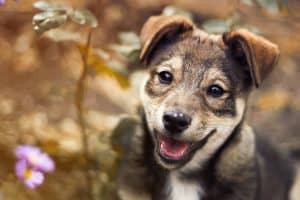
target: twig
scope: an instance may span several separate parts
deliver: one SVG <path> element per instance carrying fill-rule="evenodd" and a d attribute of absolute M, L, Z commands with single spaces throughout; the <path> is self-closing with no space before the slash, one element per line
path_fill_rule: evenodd
<path fill-rule="evenodd" d="M 83 155 L 85 159 L 87 167 L 86 175 L 86 179 L 88 188 L 88 198 L 89 200 L 93 200 L 93 180 L 90 171 L 90 162 L 88 138 L 83 114 L 84 110 L 83 105 L 85 93 L 85 85 L 88 69 L 88 58 L 91 41 L 92 32 L 92 28 L 90 28 L 89 31 L 85 47 L 85 49 L 84 53 L 81 53 L 83 63 L 83 67 L 82 72 L 77 83 L 77 90 L 75 94 L 76 94 L 75 103 L 77 109 L 78 115 L 79 124 L 81 129 L 82 140 L 83 146 Z"/>

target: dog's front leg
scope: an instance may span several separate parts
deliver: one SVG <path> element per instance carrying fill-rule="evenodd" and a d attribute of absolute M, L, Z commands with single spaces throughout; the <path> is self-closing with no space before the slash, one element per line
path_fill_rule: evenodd
<path fill-rule="evenodd" d="M 151 200 L 150 188 L 151 182 L 151 178 L 148 173 L 146 166 L 144 163 L 145 156 L 144 153 L 144 136 L 145 138 L 144 132 L 141 127 L 137 127 L 137 130 L 132 138 L 130 147 L 129 152 L 126 156 L 126 160 L 123 165 L 121 171 L 119 179 L 119 188 L 118 193 L 121 200 Z"/>

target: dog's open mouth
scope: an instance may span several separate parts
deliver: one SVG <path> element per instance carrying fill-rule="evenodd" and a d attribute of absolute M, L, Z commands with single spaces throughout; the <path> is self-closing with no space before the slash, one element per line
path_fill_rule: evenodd
<path fill-rule="evenodd" d="M 213 135 L 216 130 L 214 129 L 202 139 L 199 141 L 192 143 L 194 142 L 189 142 L 175 139 L 171 137 L 163 135 L 164 134 L 157 134 L 157 152 L 161 159 L 166 162 L 172 164 L 179 163 L 183 164 L 189 160 L 192 157 L 196 150 L 198 150 L 205 145 L 208 139 Z"/>
<path fill-rule="evenodd" d="M 160 135 L 162 136 L 159 136 L 159 154 L 164 158 L 171 161 L 177 161 L 184 157 L 187 153 L 191 145 L 191 143 L 177 140 L 169 137 L 164 136 Z"/>

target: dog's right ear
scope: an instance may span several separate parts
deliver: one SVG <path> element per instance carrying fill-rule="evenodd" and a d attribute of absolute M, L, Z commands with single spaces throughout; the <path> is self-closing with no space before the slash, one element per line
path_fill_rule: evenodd
<path fill-rule="evenodd" d="M 277 45 L 267 40 L 260 36 L 254 34 L 244 29 L 237 29 L 230 32 L 223 34 L 223 40 L 225 44 L 229 46 L 233 53 L 242 60 L 245 60 L 249 68 L 250 74 L 255 86 L 259 87 L 264 79 L 268 76 L 276 64 L 278 60 L 279 56 L 279 49 Z"/>
<path fill-rule="evenodd" d="M 170 34 L 174 35 L 175 34 L 179 34 L 194 29 L 194 26 L 191 20 L 185 17 L 181 16 L 166 16 L 160 15 L 158 16 L 153 16 L 149 18 L 142 28 L 140 37 L 141 39 L 141 49 L 140 60 L 143 62 L 148 63 L 149 59 L 148 59 L 150 56 L 155 47 L 163 37 Z"/>

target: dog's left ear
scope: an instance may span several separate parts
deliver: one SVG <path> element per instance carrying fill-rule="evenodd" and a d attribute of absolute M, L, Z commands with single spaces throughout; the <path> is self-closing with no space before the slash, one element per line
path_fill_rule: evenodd
<path fill-rule="evenodd" d="M 163 37 L 167 36 L 172 35 L 172 36 L 180 34 L 184 32 L 189 31 L 194 29 L 194 26 L 191 20 L 186 17 L 177 15 L 171 16 L 157 15 L 159 16 L 154 16 L 150 17 L 146 23 L 144 25 L 141 31 L 140 40 L 141 38 L 141 49 L 140 60 L 148 62 L 150 55 L 156 46 Z"/>
<path fill-rule="evenodd" d="M 243 29 L 239 29 L 223 34 L 223 40 L 226 45 L 231 49 L 233 54 L 239 58 L 244 57 L 245 61 L 248 66 L 250 71 L 251 77 L 256 87 L 259 87 L 262 82 L 268 75 L 272 70 L 276 64 L 278 60 L 279 56 L 279 51 L 278 46 L 263 38 Z"/>

